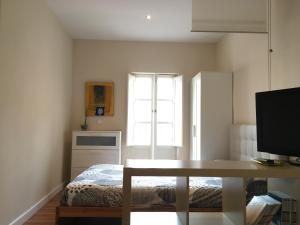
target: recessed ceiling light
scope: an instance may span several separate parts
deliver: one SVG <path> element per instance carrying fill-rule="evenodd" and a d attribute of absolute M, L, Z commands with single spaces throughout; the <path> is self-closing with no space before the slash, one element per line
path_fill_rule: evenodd
<path fill-rule="evenodd" d="M 151 15 L 149 13 L 147 16 L 146 14 L 146 19 L 149 20 L 151 20 Z"/>

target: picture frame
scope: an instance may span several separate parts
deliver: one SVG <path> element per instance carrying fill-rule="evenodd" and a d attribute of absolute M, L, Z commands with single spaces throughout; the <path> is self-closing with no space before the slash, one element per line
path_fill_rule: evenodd
<path fill-rule="evenodd" d="M 113 116 L 114 114 L 114 83 L 112 82 L 87 82 L 86 85 L 86 108 L 87 116 Z"/>

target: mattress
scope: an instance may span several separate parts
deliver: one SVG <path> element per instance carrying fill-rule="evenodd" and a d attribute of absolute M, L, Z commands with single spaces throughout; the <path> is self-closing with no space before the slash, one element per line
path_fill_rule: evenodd
<path fill-rule="evenodd" d="M 92 166 L 78 176 L 66 186 L 61 199 L 61 205 L 66 206 L 89 207 L 122 207 L 122 201 L 123 165 L 101 164 Z M 176 200 L 175 192 L 176 182 L 176 177 L 132 177 L 132 202 L 133 206 L 139 208 L 174 207 Z M 199 208 L 222 208 L 222 182 L 221 178 L 213 177 L 190 177 L 189 198 L 190 207 Z"/>

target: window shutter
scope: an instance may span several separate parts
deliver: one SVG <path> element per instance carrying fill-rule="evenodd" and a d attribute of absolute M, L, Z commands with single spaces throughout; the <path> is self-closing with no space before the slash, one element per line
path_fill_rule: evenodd
<path fill-rule="evenodd" d="M 129 74 L 128 77 L 128 109 L 127 114 L 128 112 L 127 119 L 127 146 L 131 146 L 135 144 L 133 143 L 134 137 L 134 132 L 133 128 L 134 122 L 134 117 L 133 119 L 134 113 L 133 114 L 134 108 L 134 90 L 135 76 L 131 74 Z"/>
<path fill-rule="evenodd" d="M 175 102 L 175 110 L 174 117 L 175 115 L 174 122 L 174 146 L 178 147 L 182 147 L 182 109 L 183 111 L 182 104 L 182 81 L 183 79 L 181 75 L 179 76 L 177 76 L 174 78 L 175 82 Z"/>

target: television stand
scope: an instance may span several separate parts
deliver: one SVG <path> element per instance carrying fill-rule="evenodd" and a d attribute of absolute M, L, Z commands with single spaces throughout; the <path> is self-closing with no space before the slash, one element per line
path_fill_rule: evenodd
<path fill-rule="evenodd" d="M 293 159 L 289 159 L 289 163 L 296 166 L 300 166 L 300 157 Z"/>
<path fill-rule="evenodd" d="M 256 158 L 252 160 L 255 162 L 261 164 L 265 166 L 282 166 L 284 165 L 284 161 L 280 160 L 270 159 L 260 158 Z M 300 162 L 299 163 L 300 165 Z"/>

